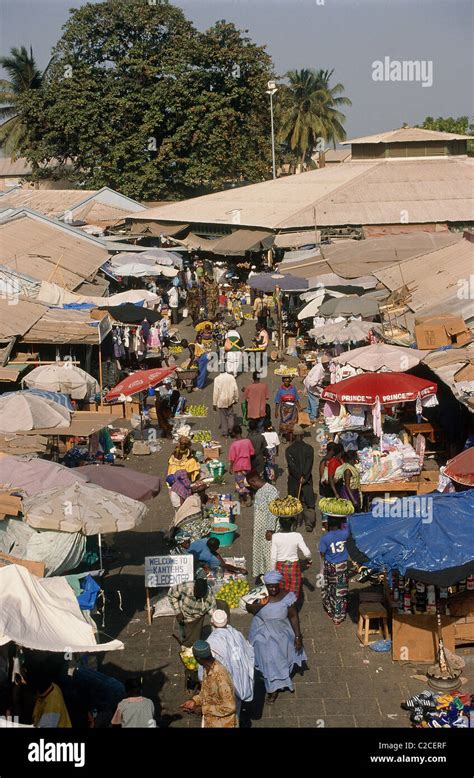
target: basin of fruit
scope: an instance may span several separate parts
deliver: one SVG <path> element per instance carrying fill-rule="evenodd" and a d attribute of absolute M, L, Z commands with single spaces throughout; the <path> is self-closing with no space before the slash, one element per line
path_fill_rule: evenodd
<path fill-rule="evenodd" d="M 243 580 L 231 580 L 224 584 L 216 594 L 216 599 L 220 599 L 227 603 L 230 608 L 235 608 L 239 607 L 241 598 L 249 592 L 250 588 L 248 582 Z"/>

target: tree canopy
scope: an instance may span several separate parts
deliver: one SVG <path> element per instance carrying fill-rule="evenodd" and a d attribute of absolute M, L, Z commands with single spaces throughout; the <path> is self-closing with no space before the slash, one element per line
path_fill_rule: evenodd
<path fill-rule="evenodd" d="M 272 74 L 272 61 L 263 48 L 254 44 L 230 23 L 221 20 L 204 33 L 198 32 L 178 8 L 165 3 L 150 4 L 145 0 L 109 0 L 98 4 L 89 3 L 73 11 L 53 52 L 53 59 L 41 89 L 34 94 L 26 93 L 21 100 L 21 112 L 28 120 L 28 134 L 23 149 L 26 156 L 35 163 L 70 159 L 78 181 L 89 189 L 106 185 L 119 189 L 129 196 L 142 199 L 182 196 L 222 187 L 226 182 L 243 180 L 258 181 L 267 177 L 271 168 L 270 127 L 266 85 Z"/>
<path fill-rule="evenodd" d="M 23 45 L 20 49 L 12 48 L 9 56 L 0 57 L 0 66 L 6 70 L 10 78 L 0 80 L 0 119 L 4 120 L 0 128 L 0 143 L 12 158 L 18 157 L 26 142 L 26 122 L 21 113 L 21 99 L 31 91 L 40 89 L 42 82 L 42 74 L 36 65 L 31 47 L 29 53 Z"/>
<path fill-rule="evenodd" d="M 308 69 L 288 71 L 287 76 L 289 83 L 282 87 L 277 105 L 278 139 L 292 151 L 298 153 L 302 164 L 308 160 L 320 140 L 332 143 L 335 148 L 336 142 L 347 138 L 343 125 L 345 116 L 339 108 L 352 105 L 350 99 L 343 95 L 344 87 L 340 82 L 331 87 L 330 80 L 334 71 Z"/>

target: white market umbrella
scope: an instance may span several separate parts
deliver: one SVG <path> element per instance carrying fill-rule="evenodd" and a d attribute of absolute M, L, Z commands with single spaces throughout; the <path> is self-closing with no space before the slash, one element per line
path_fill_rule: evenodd
<path fill-rule="evenodd" d="M 178 273 L 178 269 L 152 264 L 148 265 L 140 262 L 129 262 L 123 265 L 113 266 L 112 270 L 114 275 L 123 277 L 130 276 L 135 277 L 154 276 L 175 277 Z"/>
<path fill-rule="evenodd" d="M 104 301 L 111 306 L 121 305 L 123 303 L 143 303 L 144 307 L 151 306 L 157 302 L 160 298 L 157 294 L 145 289 L 131 289 L 129 290 L 112 295 L 107 298 L 102 298 L 99 304 L 104 304 Z"/>
<path fill-rule="evenodd" d="M 85 371 L 70 362 L 59 363 L 39 366 L 33 370 L 23 379 L 23 383 L 32 388 L 48 391 L 53 391 L 67 394 L 74 399 L 82 399 L 94 395 L 100 391 L 99 385 L 95 379 Z"/>
<path fill-rule="evenodd" d="M 317 315 L 326 295 L 326 290 L 323 288 L 318 290 L 314 296 L 303 309 L 299 312 L 297 316 L 298 320 L 302 320 L 306 318 L 312 318 Z"/>
<path fill-rule="evenodd" d="M 47 428 L 69 428 L 71 412 L 63 406 L 42 397 L 24 392 L 17 392 L 4 397 L 0 397 L 0 432 L 7 433 L 26 431 Z"/>
<path fill-rule="evenodd" d="M 335 358 L 335 362 L 342 364 L 348 364 L 354 367 L 367 371 L 375 372 L 383 369 L 396 372 L 404 372 L 416 366 L 429 352 L 388 344 L 378 343 L 371 345 L 365 346 L 351 351 L 347 351 Z"/>
<path fill-rule="evenodd" d="M 36 529 L 45 529 L 73 533 L 81 533 L 86 536 L 99 535 L 100 565 L 102 569 L 101 534 L 119 532 L 133 529 L 139 525 L 149 510 L 143 503 L 93 484 L 76 481 L 70 486 L 47 490 L 23 501 L 24 520 L 30 526 Z"/>

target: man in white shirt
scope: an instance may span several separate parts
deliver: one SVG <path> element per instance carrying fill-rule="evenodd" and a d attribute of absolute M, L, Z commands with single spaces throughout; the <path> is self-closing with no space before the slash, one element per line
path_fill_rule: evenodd
<path fill-rule="evenodd" d="M 219 410 L 219 427 L 221 430 L 224 438 L 227 438 L 235 425 L 235 416 L 233 410 L 234 404 L 238 402 L 238 387 L 235 377 L 229 373 L 225 372 L 221 372 L 214 380 L 213 397 L 213 404 L 214 410 Z"/>
<path fill-rule="evenodd" d="M 176 286 L 172 286 L 168 293 L 169 304 L 171 311 L 171 320 L 174 325 L 178 324 L 178 317 L 179 295 L 178 289 Z"/>
<path fill-rule="evenodd" d="M 314 426 L 317 421 L 319 410 L 319 405 L 323 379 L 325 372 L 323 365 L 318 361 L 315 366 L 310 370 L 303 382 L 307 393 L 308 401 L 308 409 L 310 420 Z"/>

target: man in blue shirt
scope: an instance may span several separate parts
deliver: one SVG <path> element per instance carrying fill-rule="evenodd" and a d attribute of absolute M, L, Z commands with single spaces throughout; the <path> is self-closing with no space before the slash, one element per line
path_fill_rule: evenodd
<path fill-rule="evenodd" d="M 321 537 L 319 549 L 324 565 L 324 571 L 325 587 L 323 593 L 323 606 L 335 625 L 339 626 L 345 620 L 348 601 L 348 561 L 347 540 L 349 536 L 349 530 L 347 526 L 341 527 L 341 518 L 328 516 L 328 532 Z"/>
<path fill-rule="evenodd" d="M 214 572 L 220 567 L 225 571 L 236 573 L 246 574 L 246 570 L 226 564 L 221 556 L 217 553 L 221 542 L 217 538 L 211 537 L 210 539 L 202 538 L 191 543 L 187 552 L 193 555 L 195 563 L 195 569 L 206 566 Z"/>

